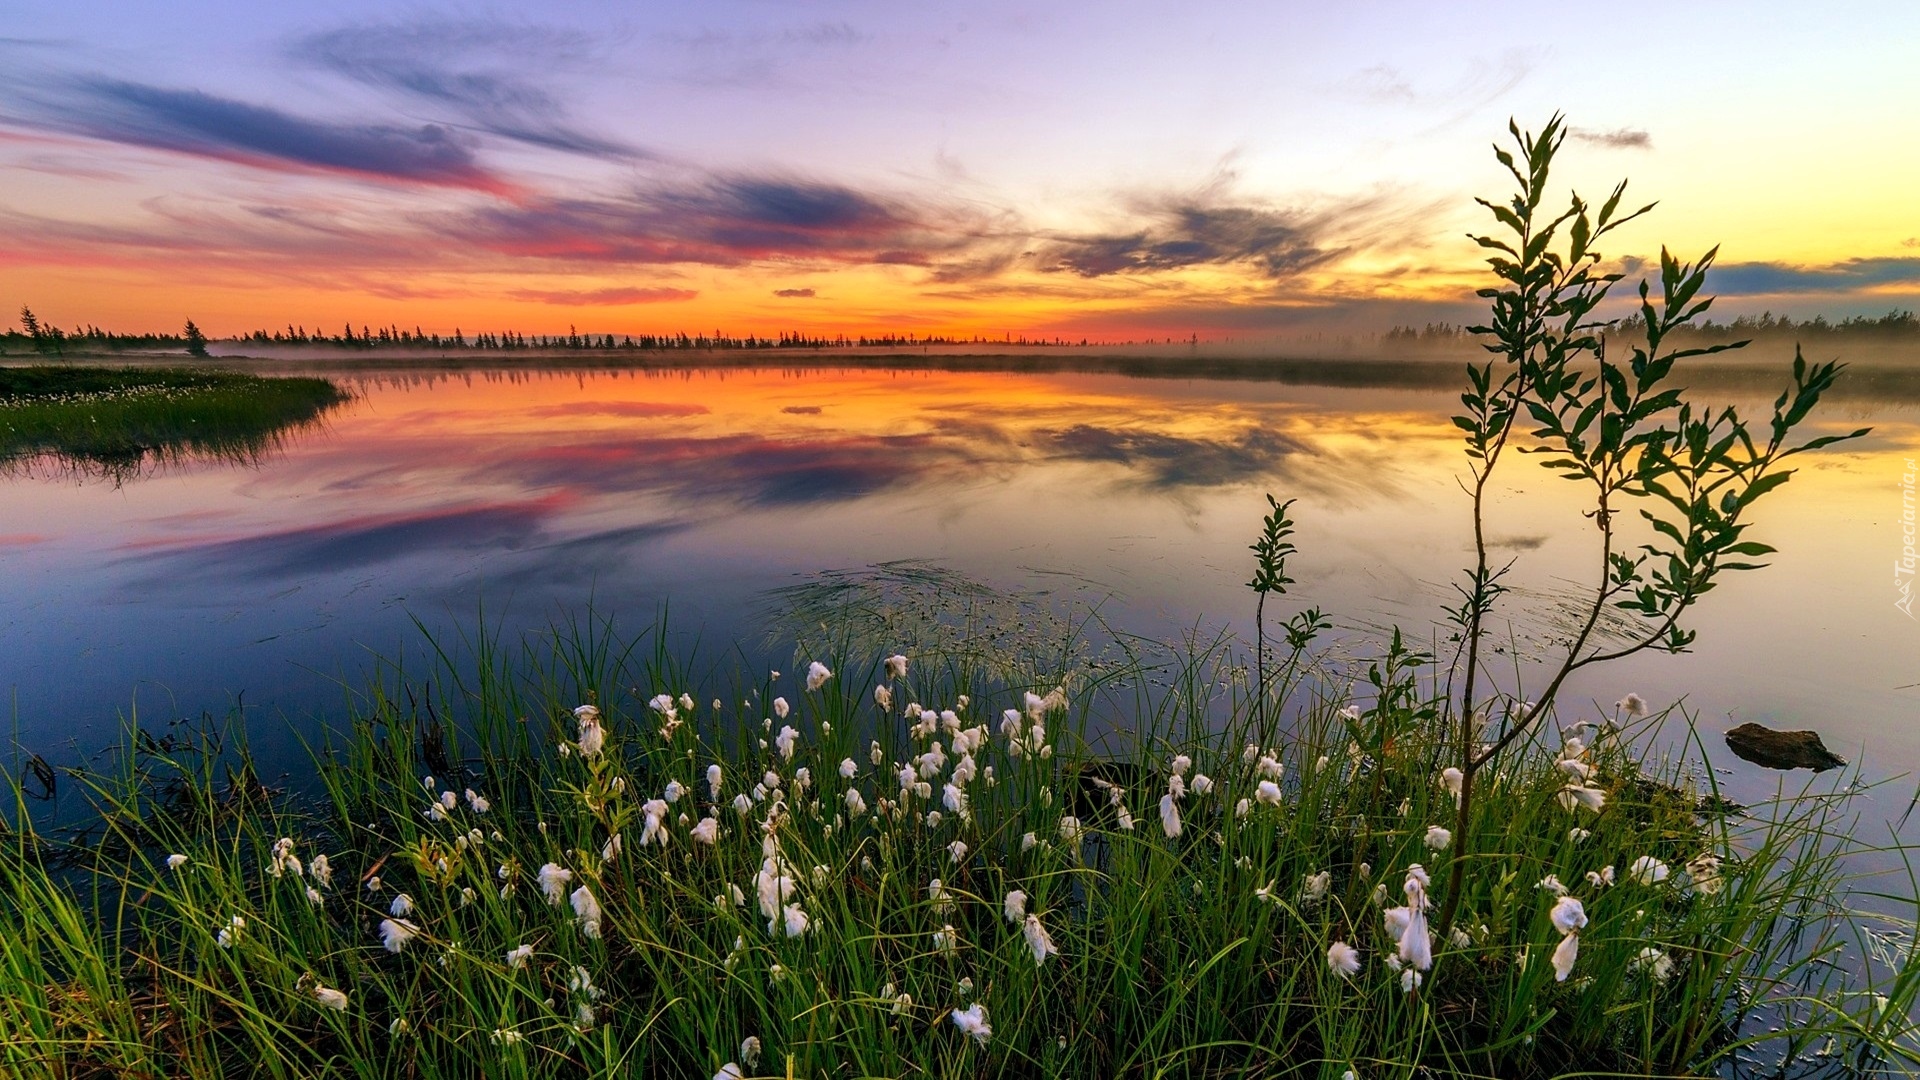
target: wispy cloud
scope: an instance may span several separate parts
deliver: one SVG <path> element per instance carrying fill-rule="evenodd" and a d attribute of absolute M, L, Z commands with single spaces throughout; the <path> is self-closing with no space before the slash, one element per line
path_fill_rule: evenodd
<path fill-rule="evenodd" d="M 304 37 L 292 46 L 292 55 L 362 84 L 400 95 L 415 103 L 445 112 L 448 121 L 518 142 L 571 153 L 624 160 L 649 156 L 641 149 L 620 140 L 588 132 L 572 124 L 560 99 L 524 74 L 527 70 L 565 70 L 590 65 L 594 46 L 581 34 L 544 27 L 511 25 L 489 20 L 432 20 L 401 24 L 344 28 Z"/>
<path fill-rule="evenodd" d="M 549 199 L 486 207 L 439 224 L 446 233 L 494 252 L 523 257 L 628 264 L 689 263 L 728 266 L 757 262 L 927 265 L 946 254 L 965 251 L 979 225 L 960 212 L 831 183 L 768 175 L 733 173 L 693 182 L 640 188 L 623 197 Z"/>
<path fill-rule="evenodd" d="M 816 294 L 813 288 L 789 288 L 776 290 L 773 295 L 782 298 L 814 298 Z"/>
<path fill-rule="evenodd" d="M 1087 277 L 1177 269 L 1191 266 L 1242 264 L 1269 278 L 1284 278 L 1327 261 L 1340 252 L 1321 247 L 1313 218 L 1250 206 L 1213 206 L 1197 201 L 1179 201 L 1146 208 L 1147 226 L 1125 233 L 1058 237 L 1034 255 L 1035 266 L 1044 271 L 1064 271 Z"/>
<path fill-rule="evenodd" d="M 1849 259 L 1824 265 L 1799 265 L 1775 262 L 1757 262 L 1717 266 L 1710 278 L 1710 287 L 1725 296 L 1806 292 L 1838 292 L 1889 286 L 1907 286 L 1920 291 L 1920 257 L 1878 257 Z"/>
<path fill-rule="evenodd" d="M 477 164 L 472 137 L 444 125 L 426 124 L 412 126 L 314 119 L 283 110 L 206 93 L 96 77 L 67 79 L 58 93 L 33 95 L 16 123 L 106 141 L 240 163 L 266 169 L 328 172 L 405 183 L 505 192 L 513 186 Z"/>
<path fill-rule="evenodd" d="M 1608 131 L 1587 130 L 1575 128 L 1569 132 L 1569 137 L 1576 141 L 1616 149 L 1650 149 L 1652 145 L 1650 133 L 1643 129 L 1619 128 Z"/>

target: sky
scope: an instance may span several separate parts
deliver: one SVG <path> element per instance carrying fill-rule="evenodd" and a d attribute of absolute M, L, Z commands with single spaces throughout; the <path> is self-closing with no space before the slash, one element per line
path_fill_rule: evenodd
<path fill-rule="evenodd" d="M 1512 184 L 1492 157 L 1510 119 L 1535 130 L 1562 112 L 1571 128 L 1555 176 L 1596 202 L 1625 177 L 1629 203 L 1658 201 L 1654 213 L 1609 238 L 1608 266 L 1635 271 L 1667 246 L 1689 261 L 1718 245 L 1715 314 L 1857 315 L 1920 307 L 1919 4 L 1690 4 L 1650 9 L 1508 4 L 797 2 L 446 4 L 349 1 L 298 4 L 8 1 L 0 41 L 0 308 L 124 331 L 173 330 L 189 317 L 214 336 L 280 326 L 402 325 L 431 331 L 816 333 L 1256 340 L 1471 320 L 1486 272 L 1469 234 L 1489 227 L 1475 196 L 1504 199 Z"/>

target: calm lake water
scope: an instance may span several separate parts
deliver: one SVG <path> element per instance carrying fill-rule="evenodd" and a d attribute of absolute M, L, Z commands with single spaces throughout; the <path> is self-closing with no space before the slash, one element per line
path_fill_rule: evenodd
<path fill-rule="evenodd" d="M 673 625 L 705 643 L 760 642 L 767 592 L 830 571 L 911 559 L 1011 592 L 1047 592 L 1060 603 L 1097 603 L 1110 625 L 1160 637 L 1197 625 L 1251 633 L 1250 554 L 1268 491 L 1297 501 L 1296 588 L 1277 613 L 1314 603 L 1335 615 L 1348 642 L 1395 622 L 1427 639 L 1471 547 L 1454 410 L 1458 365 L 1229 367 L 1208 378 L 1145 377 L 1122 370 L 888 370 L 875 367 L 658 370 L 416 370 L 300 366 L 331 375 L 357 397 L 255 468 L 203 463 L 116 485 L 52 477 L 0 479 L 0 677 L 21 746 L 64 760 L 103 744 L 130 710 L 154 720 L 246 703 L 257 737 L 334 718 L 373 656 L 421 650 L 415 618 L 435 629 L 473 628 L 479 610 L 510 635 L 591 603 L 638 631 L 670 600 Z M 1920 765 L 1920 623 L 1895 607 L 1903 505 L 1920 451 L 1920 379 L 1866 372 L 1817 419 L 1823 431 L 1873 425 L 1872 436 L 1807 458 L 1794 481 L 1762 504 L 1752 535 L 1782 549 L 1765 572 L 1735 575 L 1699 606 L 1695 653 L 1635 658 L 1573 685 L 1562 699 L 1567 720 L 1636 690 L 1658 705 L 1685 698 L 1735 790 L 1770 791 L 1777 779 L 1725 754 L 1717 733 L 1742 721 L 1819 729 L 1835 750 L 1885 777 Z M 1492 511 L 1499 553 L 1517 558 L 1511 639 L 1522 654 L 1544 639 L 1591 570 L 1594 537 L 1573 487 L 1517 461 Z M 1751 385 L 1717 374 L 1720 396 L 1762 404 L 1782 375 Z M 1876 797 L 1895 816 L 1912 793 L 1910 781 Z"/>

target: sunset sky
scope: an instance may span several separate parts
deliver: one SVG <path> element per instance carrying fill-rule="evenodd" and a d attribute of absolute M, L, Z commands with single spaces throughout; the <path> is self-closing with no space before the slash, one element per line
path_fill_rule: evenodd
<path fill-rule="evenodd" d="M 1508 190 L 1489 148 L 1511 117 L 1532 128 L 1563 110 L 1573 126 L 1561 176 L 1596 199 L 1621 177 L 1660 208 L 1607 249 L 1630 267 L 1667 244 L 1689 259 L 1720 243 L 1719 313 L 1872 314 L 1920 305 L 1920 5 L 1699 4 L 1555 11 L 1553 5 L 1222 3 L 557 3 L 511 5 L 14 2 L 0 32 L 0 308 L 123 330 L 173 330 L 189 315 L 214 335 L 281 325 L 399 324 L 432 330 L 809 332 L 1259 338 L 1467 319 L 1480 264 L 1466 233 L 1483 225 L 1472 198 Z"/>

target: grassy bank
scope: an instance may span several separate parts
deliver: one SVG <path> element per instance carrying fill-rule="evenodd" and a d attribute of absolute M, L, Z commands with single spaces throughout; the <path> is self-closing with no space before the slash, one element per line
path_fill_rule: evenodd
<path fill-rule="evenodd" d="M 1909 1014 L 1919 977 L 1895 926 L 1850 915 L 1847 801 L 1822 792 L 1730 813 L 1704 771 L 1660 763 L 1633 747 L 1666 745 L 1631 701 L 1613 714 L 1562 717 L 1578 734 L 1533 741 L 1479 779 L 1461 917 L 1443 937 L 1422 900 L 1445 889 L 1456 801 L 1441 765 L 1446 737 L 1421 658 L 1399 648 L 1335 670 L 1295 653 L 1274 676 L 1290 734 L 1260 740 L 1243 660 L 1221 643 L 1072 676 L 931 654 L 830 656 L 702 700 L 664 651 L 591 621 L 556 630 L 517 653 L 483 641 L 475 658 L 381 678 L 313 764 L 325 795 L 297 798 L 262 788 L 241 745 L 207 729 L 133 733 L 107 765 L 63 779 L 85 786 L 100 818 L 82 835 L 24 823 L 6 838 L 0 871 L 10 926 L 0 938 L 0 1061 L 26 1076 L 1316 1076 L 1740 1075 L 1789 1060 L 1794 1075 L 1906 1074 L 1918 1061 Z M 1086 735 L 1118 717 L 1126 732 L 1096 749 Z M 29 778 L 15 789 L 16 822 L 30 821 Z"/>
<path fill-rule="evenodd" d="M 347 396 L 325 379 L 264 377 L 237 372 L 176 368 L 108 368 L 51 365 L 0 369 L 0 472 L 17 473 L 43 468 L 125 480 L 152 468 L 195 460 L 222 460 L 246 464 L 273 450 L 284 433 L 313 423 Z"/>

